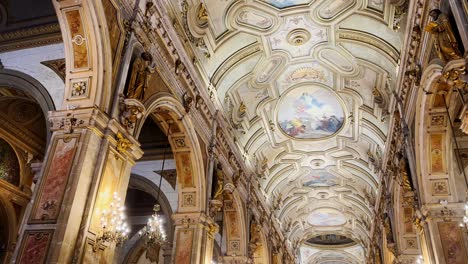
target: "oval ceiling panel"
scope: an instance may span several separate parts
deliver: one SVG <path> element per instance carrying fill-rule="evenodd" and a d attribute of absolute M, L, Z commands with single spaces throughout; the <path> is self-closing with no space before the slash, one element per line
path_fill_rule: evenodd
<path fill-rule="evenodd" d="M 237 16 L 236 21 L 239 25 L 241 25 L 253 28 L 259 30 L 266 30 L 273 26 L 273 19 L 266 14 L 258 10 L 249 8 L 244 8 L 239 11 L 239 12 Z"/>
<path fill-rule="evenodd" d="M 329 208 L 323 208 L 313 211 L 308 217 L 308 223 L 314 226 L 337 226 L 344 225 L 346 222 L 346 218 L 343 213 L 342 213 L 335 209 Z"/>
<path fill-rule="evenodd" d="M 355 1 L 353 0 L 328 0 L 321 5 L 322 8 L 318 11 L 320 18 L 327 20 L 329 20 L 335 17 L 349 8 L 353 5 Z"/>
<path fill-rule="evenodd" d="M 331 136 L 338 132 L 342 127 L 344 122 L 344 112 L 343 107 L 336 95 L 330 89 L 309 85 L 295 88 L 287 92 L 279 104 L 278 111 L 278 123 L 281 129 L 287 136 L 298 139 L 318 139 Z"/>
<path fill-rule="evenodd" d="M 349 74 L 349 73 L 353 72 L 354 68 L 355 68 L 353 64 L 346 56 L 339 52 L 333 49 L 332 49 L 327 48 L 320 51 L 319 55 L 323 60 L 325 62 L 332 67 L 345 74 Z"/>

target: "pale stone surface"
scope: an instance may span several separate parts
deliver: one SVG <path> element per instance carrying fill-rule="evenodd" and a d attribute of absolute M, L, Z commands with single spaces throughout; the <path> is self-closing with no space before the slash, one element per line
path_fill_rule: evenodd
<path fill-rule="evenodd" d="M 153 171 L 160 171 L 162 164 L 162 160 L 157 160 L 153 161 L 143 161 L 137 162 L 135 166 L 132 169 L 132 174 L 136 174 L 141 176 L 151 181 L 155 186 L 159 186 L 160 176 Z M 178 196 L 177 184 L 174 190 L 171 185 L 163 178 L 161 185 L 161 191 L 162 191 L 161 195 L 164 194 L 168 200 L 171 206 L 172 211 L 174 212 L 177 210 Z M 176 165 L 174 160 L 166 160 L 164 168 L 165 171 L 175 169 Z"/>
<path fill-rule="evenodd" d="M 64 58 L 64 46 L 62 43 L 51 45 L 2 53 L 0 53 L 0 59 L 6 69 L 16 70 L 29 75 L 37 80 L 47 89 L 55 105 L 56 109 L 60 107 L 62 103 L 64 94 L 64 82 L 55 72 L 40 62 Z"/>

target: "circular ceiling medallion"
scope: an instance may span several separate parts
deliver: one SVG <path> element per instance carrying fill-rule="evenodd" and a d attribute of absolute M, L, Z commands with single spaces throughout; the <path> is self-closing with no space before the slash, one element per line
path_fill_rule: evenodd
<path fill-rule="evenodd" d="M 310 85 L 295 88 L 289 91 L 282 99 L 278 108 L 278 122 L 281 129 L 288 136 L 299 139 L 319 139 L 331 136 L 338 132 L 342 128 L 344 121 L 344 112 L 343 107 L 335 93 L 328 89 Z"/>
<path fill-rule="evenodd" d="M 288 43 L 292 44 L 290 45 L 299 46 L 305 44 L 310 38 L 311 37 L 310 32 L 305 29 L 301 28 L 297 28 L 299 29 L 295 29 L 288 33 L 287 38 Z"/>
<path fill-rule="evenodd" d="M 337 226 L 344 225 L 346 222 L 346 218 L 343 213 L 342 213 L 335 209 L 329 208 L 323 208 L 313 211 L 308 217 L 308 223 L 314 226 Z"/>

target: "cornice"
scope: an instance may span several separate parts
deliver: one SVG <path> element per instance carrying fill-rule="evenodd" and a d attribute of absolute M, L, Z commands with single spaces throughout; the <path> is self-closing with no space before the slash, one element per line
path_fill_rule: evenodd
<path fill-rule="evenodd" d="M 59 23 L 52 23 L 54 24 L 49 24 L 21 29 L 8 32 L 2 32 L 0 35 L 0 52 L 10 51 L 15 50 L 35 47 L 53 44 L 62 42 L 62 38 Z"/>

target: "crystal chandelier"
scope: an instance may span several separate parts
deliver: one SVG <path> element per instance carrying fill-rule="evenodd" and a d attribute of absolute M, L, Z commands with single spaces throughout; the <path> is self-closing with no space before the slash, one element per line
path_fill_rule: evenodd
<path fill-rule="evenodd" d="M 146 225 L 143 229 L 139 231 L 139 235 L 141 236 L 145 236 L 146 240 L 145 239 L 145 244 L 148 246 L 160 245 L 166 241 L 166 235 L 163 228 L 163 220 L 161 216 L 157 213 L 160 211 L 160 207 L 157 203 L 153 208 L 154 213 L 152 215 L 148 220 Z"/>
<path fill-rule="evenodd" d="M 102 244 L 104 242 L 115 242 L 117 246 L 120 246 L 128 237 L 130 230 L 128 225 L 125 221 L 126 217 L 124 213 L 125 208 L 121 203 L 121 199 L 115 191 L 112 201 L 110 204 L 109 209 L 103 209 L 100 220 L 102 230 L 101 234 L 97 236 L 94 250 L 96 251 Z"/>
<path fill-rule="evenodd" d="M 157 203 L 160 195 L 161 189 L 162 179 L 163 177 L 166 158 L 166 149 L 171 146 L 165 146 L 163 152 L 163 158 L 161 167 L 160 176 L 156 199 L 156 203 L 153 208 L 153 214 L 148 220 L 146 225 L 143 229 L 139 231 L 139 235 L 145 237 L 145 244 L 147 251 L 147 257 L 152 261 L 157 261 L 159 254 L 159 250 L 161 246 L 166 240 L 166 235 L 163 226 L 163 221 L 162 216 L 157 213 L 160 211 L 160 205 Z M 170 123 L 166 135 L 170 136 L 169 135 L 170 129 Z"/>

